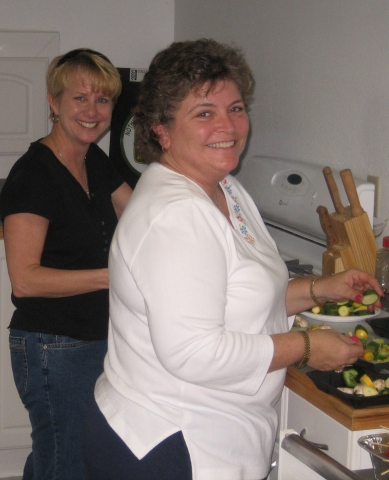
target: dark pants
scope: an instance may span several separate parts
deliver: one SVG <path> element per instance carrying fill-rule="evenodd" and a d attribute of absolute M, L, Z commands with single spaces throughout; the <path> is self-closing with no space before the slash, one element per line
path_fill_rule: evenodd
<path fill-rule="evenodd" d="M 83 449 L 87 472 L 87 479 L 92 480 L 192 480 L 191 460 L 185 441 L 181 432 L 177 432 L 164 440 L 140 460 L 136 457 L 109 425 L 99 409 L 95 401 L 89 407 L 86 423 L 86 429 L 84 433 L 84 440 Z"/>

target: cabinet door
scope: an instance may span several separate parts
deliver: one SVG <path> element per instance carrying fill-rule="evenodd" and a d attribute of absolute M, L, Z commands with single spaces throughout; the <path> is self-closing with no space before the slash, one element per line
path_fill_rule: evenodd
<path fill-rule="evenodd" d="M 292 429 L 300 433 L 304 428 L 306 432 L 305 438 L 309 441 L 328 445 L 329 449 L 326 453 L 345 466 L 348 466 L 348 442 L 349 430 L 326 414 L 321 411 L 298 395 L 289 390 L 287 429 Z"/>
<path fill-rule="evenodd" d="M 0 30 L 0 136 L 0 178 L 5 178 L 14 163 L 28 148 L 30 143 L 46 135 L 48 131 L 48 107 L 46 99 L 46 86 L 45 75 L 49 63 L 59 51 L 59 32 L 43 32 Z"/>
<path fill-rule="evenodd" d="M 357 440 L 364 435 L 372 433 L 376 433 L 384 430 L 355 431 L 351 431 L 292 391 L 285 387 L 283 393 L 281 421 L 281 429 L 292 429 L 300 434 L 304 428 L 306 432 L 305 436 L 306 440 L 317 443 L 328 445 L 329 450 L 325 452 L 340 463 L 351 470 L 368 469 L 372 468 L 372 466 L 369 454 L 358 445 Z"/>

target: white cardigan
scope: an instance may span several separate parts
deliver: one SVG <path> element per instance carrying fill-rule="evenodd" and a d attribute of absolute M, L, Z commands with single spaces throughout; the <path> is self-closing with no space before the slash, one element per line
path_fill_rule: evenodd
<path fill-rule="evenodd" d="M 108 353 L 105 360 L 105 371 L 98 381 L 95 394 L 98 405 L 112 427 L 138 458 L 142 458 L 154 447 L 171 434 L 182 431 L 190 453 L 194 480 L 255 480 L 265 477 L 268 473 L 277 425 L 277 415 L 273 408 L 282 391 L 285 370 L 267 373 L 273 354 L 273 343 L 269 335 L 289 331 L 285 305 L 285 295 L 288 282 L 287 270 L 252 200 L 237 180 L 229 175 L 222 183 L 229 207 L 232 226 L 200 187 L 186 177 L 156 163 L 150 165 L 140 179 L 134 193 L 121 218 L 112 242 L 109 265 L 110 277 L 110 320 Z"/>

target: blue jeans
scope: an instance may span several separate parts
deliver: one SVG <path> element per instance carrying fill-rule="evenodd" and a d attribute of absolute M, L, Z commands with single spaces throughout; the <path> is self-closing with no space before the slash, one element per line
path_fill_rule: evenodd
<path fill-rule="evenodd" d="M 34 333 L 11 329 L 9 339 L 14 380 L 21 399 L 28 412 L 32 428 L 32 452 L 27 459 L 22 480 L 85 480 L 85 469 L 82 457 L 82 435 L 88 404 L 92 401 L 96 380 L 103 370 L 103 362 L 107 348 L 107 341 L 84 341 L 57 335 Z"/>

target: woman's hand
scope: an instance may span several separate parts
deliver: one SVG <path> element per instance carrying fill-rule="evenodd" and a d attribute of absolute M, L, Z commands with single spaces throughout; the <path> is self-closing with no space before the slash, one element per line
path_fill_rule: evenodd
<path fill-rule="evenodd" d="M 363 347 L 361 342 L 353 340 L 349 337 L 334 330 L 316 330 L 308 332 L 310 340 L 310 358 L 308 362 L 309 366 L 317 370 L 329 371 L 330 370 L 342 370 L 345 365 L 349 365 L 355 363 L 359 357 L 363 355 Z"/>
<path fill-rule="evenodd" d="M 310 354 L 308 365 L 314 369 L 326 371 L 335 370 L 340 370 L 346 365 L 353 364 L 363 353 L 363 347 L 360 341 L 353 339 L 334 330 L 330 329 L 316 330 L 307 332 L 309 336 L 310 344 Z M 272 371 L 287 367 L 299 362 L 303 358 L 305 345 L 303 336 L 297 331 L 293 331 L 288 333 L 282 334 L 271 335 L 274 346 L 274 355 L 269 370 Z"/>
<path fill-rule="evenodd" d="M 317 300 L 323 304 L 328 301 L 335 302 L 347 300 L 351 300 L 360 302 L 364 291 L 371 289 L 375 290 L 380 297 L 385 295 L 376 279 L 367 273 L 357 269 L 351 269 L 328 277 L 317 277 L 314 286 L 314 294 Z M 310 289 L 312 278 L 308 276 L 298 279 L 294 279 L 289 282 L 286 297 L 286 304 L 288 316 L 296 314 L 313 307 L 315 303 L 311 295 Z"/>
<path fill-rule="evenodd" d="M 384 295 L 384 294 L 377 280 L 367 273 L 357 269 L 352 269 L 327 277 L 319 277 L 315 283 L 315 295 L 321 303 L 325 303 L 326 301 L 335 302 L 346 300 L 361 301 L 363 292 L 370 289 L 375 290 L 380 297 Z"/>

